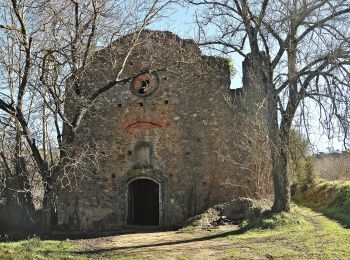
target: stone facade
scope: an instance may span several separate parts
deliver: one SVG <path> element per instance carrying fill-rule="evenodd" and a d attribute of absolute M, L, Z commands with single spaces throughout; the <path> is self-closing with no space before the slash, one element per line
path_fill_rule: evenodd
<path fill-rule="evenodd" d="M 240 100 L 241 91 L 230 91 L 230 70 L 225 59 L 202 55 L 198 46 L 192 40 L 184 40 L 169 32 L 145 31 L 141 34 L 141 40 L 125 63 L 125 68 L 120 78 L 124 78 L 139 74 L 132 81 L 115 86 L 100 97 L 85 119 L 77 134 L 76 148 L 87 146 L 95 148 L 101 156 L 89 166 L 91 170 L 84 179 L 79 175 L 67 178 L 77 180 L 78 186 L 70 185 L 58 193 L 58 227 L 72 230 L 87 231 L 115 230 L 129 225 L 148 224 L 163 226 L 179 225 L 190 216 L 203 212 L 207 207 L 239 197 L 251 194 L 253 175 L 237 169 L 232 151 L 238 149 L 236 141 L 240 138 L 237 134 L 240 122 L 242 109 L 237 107 L 243 104 L 234 100 Z M 122 38 L 106 48 L 96 52 L 93 64 L 85 76 L 84 91 L 88 91 L 104 84 L 113 78 L 122 65 L 123 60 L 131 45 L 134 34 Z M 140 214 L 152 218 L 149 223 L 139 222 Z M 142 205 L 148 205 L 153 210 L 142 209 Z M 67 109 L 75 109 L 74 102 Z"/>

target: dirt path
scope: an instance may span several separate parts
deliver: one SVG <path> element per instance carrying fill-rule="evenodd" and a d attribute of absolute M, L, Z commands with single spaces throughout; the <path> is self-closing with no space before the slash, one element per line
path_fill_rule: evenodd
<path fill-rule="evenodd" d="M 91 259 L 203 259 L 316 259 L 350 259 L 350 235 L 349 230 L 345 229 L 335 222 L 328 219 L 318 213 L 305 209 L 298 209 L 297 213 L 304 218 L 300 225 L 285 226 L 279 229 L 253 230 L 249 232 L 241 230 L 236 226 L 224 226 L 208 231 L 197 231 L 187 232 L 173 231 L 153 232 L 133 233 L 89 239 L 75 240 L 81 249 L 80 254 Z"/>
<path fill-rule="evenodd" d="M 168 259 L 181 258 L 184 256 L 194 259 L 221 258 L 225 256 L 225 252 L 233 246 L 230 241 L 223 239 L 229 235 L 234 234 L 239 231 L 237 226 L 223 226 L 211 231 L 203 231 L 188 233 L 172 231 L 128 234 L 91 239 L 77 240 L 76 242 L 80 244 L 85 248 L 84 253 L 89 255 L 94 259 L 111 257 L 142 256 L 142 258 L 157 258 Z"/>

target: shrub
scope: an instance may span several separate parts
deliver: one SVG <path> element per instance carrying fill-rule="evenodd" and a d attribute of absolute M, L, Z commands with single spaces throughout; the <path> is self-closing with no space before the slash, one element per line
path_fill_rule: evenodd
<path fill-rule="evenodd" d="M 302 219 L 293 209 L 291 212 L 285 213 L 287 212 L 275 213 L 267 212 L 261 216 L 249 219 L 248 221 L 244 221 L 241 226 L 244 229 L 277 229 L 282 228 L 286 226 L 298 225 L 302 225 L 303 223 Z"/>
<path fill-rule="evenodd" d="M 315 160 L 313 156 L 309 152 L 309 141 L 304 139 L 295 131 L 291 131 L 290 135 L 289 152 L 288 154 L 289 158 L 289 171 L 291 178 L 292 184 L 296 186 L 298 190 L 306 190 L 315 183 L 316 170 L 315 169 Z"/>

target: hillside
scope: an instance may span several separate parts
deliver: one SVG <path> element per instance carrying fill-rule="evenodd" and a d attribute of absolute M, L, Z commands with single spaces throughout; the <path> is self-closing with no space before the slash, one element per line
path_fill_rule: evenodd
<path fill-rule="evenodd" d="M 341 181 L 321 181 L 304 192 L 297 192 L 294 197 L 294 201 L 301 205 L 312 208 L 329 216 L 338 220 L 345 225 L 350 226 L 350 181 Z"/>

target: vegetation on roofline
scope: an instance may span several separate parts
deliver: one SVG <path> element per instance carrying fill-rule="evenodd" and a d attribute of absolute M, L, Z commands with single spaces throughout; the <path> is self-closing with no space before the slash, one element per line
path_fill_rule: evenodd
<path fill-rule="evenodd" d="M 234 66 L 234 62 L 231 56 L 230 56 L 226 58 L 226 62 L 229 70 L 230 76 L 232 79 L 235 76 L 236 72 L 236 70 Z"/>

